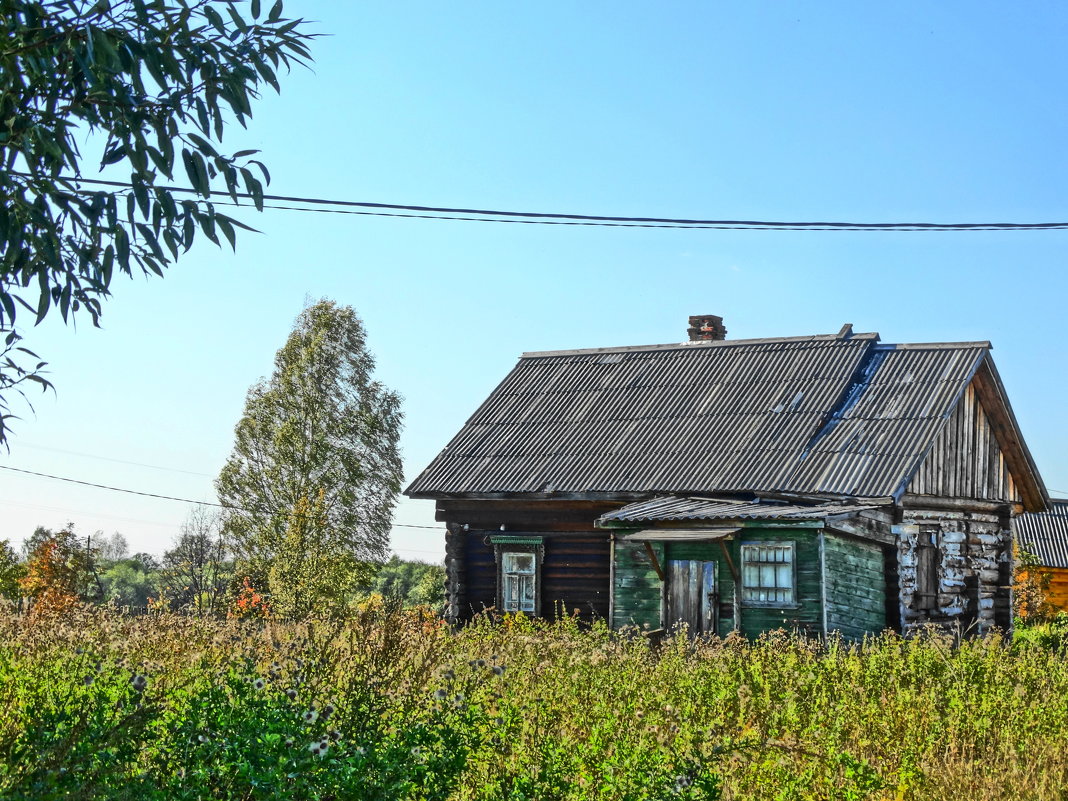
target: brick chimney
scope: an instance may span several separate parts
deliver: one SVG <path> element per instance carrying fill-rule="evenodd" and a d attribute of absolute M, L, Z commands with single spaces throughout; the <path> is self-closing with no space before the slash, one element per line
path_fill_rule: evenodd
<path fill-rule="evenodd" d="M 725 340 L 727 332 L 721 317 L 713 315 L 697 315 L 689 317 L 689 324 L 688 333 L 690 341 Z"/>

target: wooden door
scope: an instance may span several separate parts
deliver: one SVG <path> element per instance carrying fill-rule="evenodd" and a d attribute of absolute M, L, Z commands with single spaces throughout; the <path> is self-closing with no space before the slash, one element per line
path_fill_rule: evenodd
<path fill-rule="evenodd" d="M 667 580 L 667 627 L 683 622 L 688 625 L 690 634 L 695 636 L 706 633 L 716 633 L 717 623 L 718 598 L 715 578 L 717 562 L 713 561 L 683 560 L 669 560 Z"/>

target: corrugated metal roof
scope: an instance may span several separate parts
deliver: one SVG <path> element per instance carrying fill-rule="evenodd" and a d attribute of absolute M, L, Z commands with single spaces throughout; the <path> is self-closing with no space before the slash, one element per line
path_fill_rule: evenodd
<path fill-rule="evenodd" d="M 1025 513 L 1013 518 L 1013 530 L 1020 547 L 1036 556 L 1042 565 L 1049 567 L 1068 568 L 1068 499 L 1051 499 L 1048 513 Z"/>
<path fill-rule="evenodd" d="M 606 494 L 637 493 L 784 492 L 888 498 L 904 488 L 984 356 L 989 343 L 881 346 L 875 333 L 840 338 L 835 336 L 686 343 L 680 345 L 525 354 L 443 451 L 406 490 L 415 497 L 535 493 Z"/>
<path fill-rule="evenodd" d="M 747 502 L 729 501 L 705 498 L 667 496 L 630 504 L 602 516 L 598 522 L 708 521 L 719 520 L 819 520 L 831 515 L 850 514 L 877 508 L 879 505 L 845 504 L 799 505 L 762 502 Z"/>

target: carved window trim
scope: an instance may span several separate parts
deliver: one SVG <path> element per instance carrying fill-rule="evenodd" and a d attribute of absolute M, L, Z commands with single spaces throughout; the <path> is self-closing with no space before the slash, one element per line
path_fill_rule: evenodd
<path fill-rule="evenodd" d="M 542 581 L 544 554 L 544 546 L 543 537 L 537 536 L 492 535 L 489 540 L 493 547 L 496 570 L 496 599 L 497 609 L 506 613 L 522 612 L 533 617 L 542 617 Z M 505 572 L 508 560 L 504 557 L 508 554 L 534 554 L 533 584 L 533 609 L 512 608 L 506 597 L 509 582 L 523 582 L 521 577 L 531 575 L 527 572 L 511 574 Z"/>

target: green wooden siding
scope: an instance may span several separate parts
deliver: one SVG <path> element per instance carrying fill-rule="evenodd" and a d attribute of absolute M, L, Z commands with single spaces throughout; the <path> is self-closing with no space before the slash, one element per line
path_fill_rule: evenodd
<path fill-rule="evenodd" d="M 643 544 L 616 541 L 614 548 L 615 560 L 614 566 L 613 607 L 611 614 L 611 626 L 616 629 L 629 625 L 644 626 L 654 629 L 661 627 L 661 583 Z M 652 543 L 653 549 L 662 565 L 664 560 L 664 544 Z"/>
<path fill-rule="evenodd" d="M 778 629 L 795 630 L 811 635 L 820 635 L 823 631 L 823 620 L 819 531 L 812 528 L 746 528 L 739 539 L 734 542 L 732 556 L 741 571 L 741 544 L 762 543 L 795 542 L 794 558 L 795 574 L 795 604 L 787 607 L 760 606 L 742 602 L 742 618 L 741 633 L 750 638 L 754 638 L 765 632 Z"/>
<path fill-rule="evenodd" d="M 814 635 L 823 632 L 823 617 L 818 530 L 811 528 L 747 528 L 739 537 L 726 543 L 736 566 L 741 569 L 741 544 L 757 542 L 795 542 L 795 604 L 785 608 L 743 604 L 741 632 L 750 638 L 775 629 L 797 630 Z M 659 628 L 665 624 L 661 617 L 662 586 L 643 544 L 616 540 L 615 555 L 612 620 L 613 628 L 631 625 Z M 719 542 L 657 542 L 651 544 L 663 567 L 670 559 L 716 561 L 719 599 L 719 632 L 724 635 L 737 627 L 734 618 L 735 583 Z"/>
<path fill-rule="evenodd" d="M 825 587 L 828 631 L 839 630 L 846 639 L 860 640 L 865 634 L 881 632 L 885 627 L 885 585 L 883 552 L 879 546 L 842 537 L 826 532 L 824 536 Z"/>

